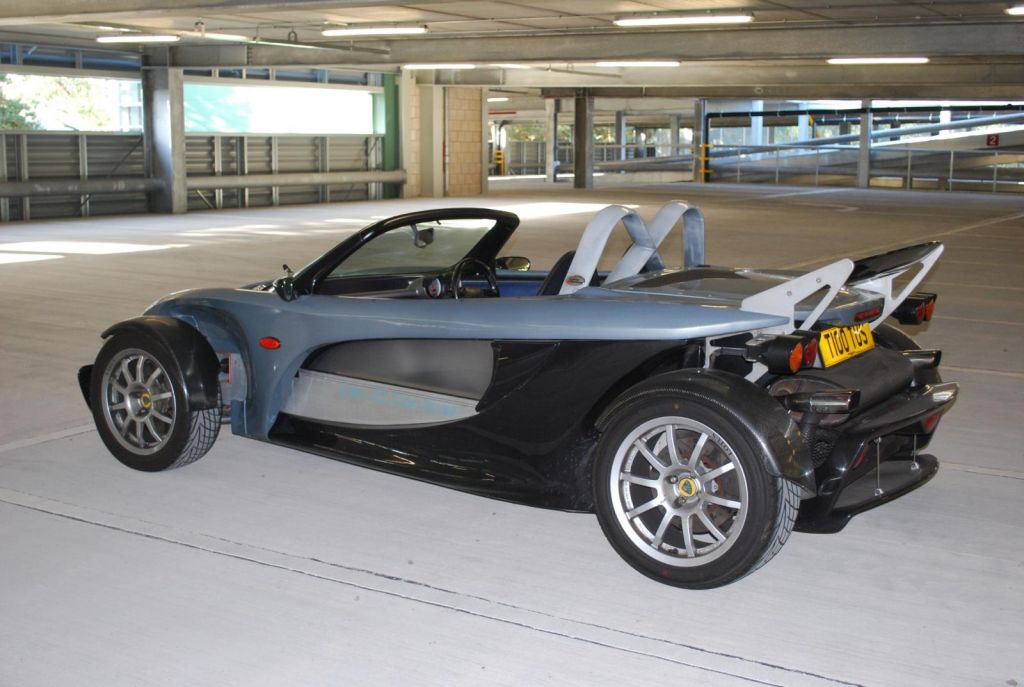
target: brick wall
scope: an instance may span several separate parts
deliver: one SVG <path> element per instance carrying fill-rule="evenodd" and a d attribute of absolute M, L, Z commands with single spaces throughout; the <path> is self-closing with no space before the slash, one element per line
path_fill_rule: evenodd
<path fill-rule="evenodd" d="M 449 88 L 447 104 L 448 130 L 448 183 L 447 196 L 474 196 L 483 194 L 482 171 L 483 135 L 482 90 L 475 88 Z"/>

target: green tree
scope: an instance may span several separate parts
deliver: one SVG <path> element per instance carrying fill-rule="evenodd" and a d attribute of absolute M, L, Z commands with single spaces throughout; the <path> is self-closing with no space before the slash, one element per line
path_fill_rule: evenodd
<path fill-rule="evenodd" d="M 16 98 L 10 97 L 6 94 L 4 86 L 8 81 L 8 76 L 0 73 L 0 129 L 36 129 L 40 128 L 38 123 L 34 121 L 28 105 Z"/>

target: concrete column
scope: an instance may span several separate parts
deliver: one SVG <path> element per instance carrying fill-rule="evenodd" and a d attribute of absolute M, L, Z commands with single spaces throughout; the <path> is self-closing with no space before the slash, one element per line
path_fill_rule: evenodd
<path fill-rule="evenodd" d="M 398 86 L 399 92 L 399 114 L 401 142 L 399 147 L 400 155 L 400 167 L 406 171 L 407 181 L 401 188 L 401 197 L 406 198 L 418 197 L 420 193 L 420 144 L 421 140 L 420 121 L 420 98 L 419 91 L 412 72 L 402 71 L 399 76 Z"/>
<path fill-rule="evenodd" d="M 680 135 L 680 127 L 681 117 L 677 114 L 670 115 L 670 138 L 671 150 L 670 155 L 675 156 L 679 155 Z"/>
<path fill-rule="evenodd" d="M 618 110 L 615 114 L 615 143 L 619 146 L 618 157 L 619 160 L 627 160 L 626 141 L 626 119 L 625 112 Z"/>
<path fill-rule="evenodd" d="M 810 121 L 810 115 L 806 114 L 798 115 L 798 125 L 797 140 L 802 141 L 811 140 L 812 136 Z"/>
<path fill-rule="evenodd" d="M 428 85 L 417 86 L 420 96 L 420 146 L 421 196 L 426 197 L 441 197 L 445 196 L 444 171 L 444 134 L 445 130 L 444 101 L 444 90 L 442 86 Z"/>
<path fill-rule="evenodd" d="M 483 195 L 487 193 L 489 188 L 489 178 L 490 152 L 488 147 L 489 129 L 488 94 L 488 89 L 480 89 L 479 95 L 481 116 L 479 141 L 480 149 L 480 194 Z M 494 145 L 498 146 L 498 141 L 494 140 Z"/>
<path fill-rule="evenodd" d="M 765 144 L 765 135 L 764 118 L 761 116 L 751 117 L 750 129 L 751 129 L 749 144 L 757 146 Z M 764 104 L 763 100 L 755 100 L 751 102 L 751 111 L 756 112 L 762 112 Z"/>
<path fill-rule="evenodd" d="M 182 69 L 156 67 L 144 69 L 142 75 L 144 136 L 146 149 L 146 164 L 149 176 L 160 179 L 165 183 L 164 189 L 151 195 L 151 211 L 180 214 L 187 211 L 186 167 L 183 95 L 184 78 Z"/>
<path fill-rule="evenodd" d="M 869 110 L 860 115 L 859 147 L 858 156 L 857 179 L 857 187 L 862 188 L 868 188 L 870 181 L 870 174 L 871 126 L 872 114 Z M 869 108 L 871 101 L 866 100 L 861 103 L 865 109 Z"/>
<path fill-rule="evenodd" d="M 574 188 L 585 189 L 593 188 L 594 150 L 593 115 L 594 97 L 584 88 L 576 93 L 575 100 L 574 125 Z"/>
<path fill-rule="evenodd" d="M 693 172 L 693 180 L 698 183 L 703 183 L 710 180 L 710 175 L 703 173 L 708 163 L 705 159 L 709 150 L 703 146 L 709 142 L 709 132 L 705 116 L 707 109 L 707 99 L 696 99 L 694 103 L 694 124 L 692 142 Z"/>
<path fill-rule="evenodd" d="M 558 172 L 556 163 L 558 150 L 558 120 L 560 109 L 560 99 L 545 99 L 546 120 L 547 126 L 545 140 L 545 181 L 552 183 L 557 182 L 557 176 Z"/>

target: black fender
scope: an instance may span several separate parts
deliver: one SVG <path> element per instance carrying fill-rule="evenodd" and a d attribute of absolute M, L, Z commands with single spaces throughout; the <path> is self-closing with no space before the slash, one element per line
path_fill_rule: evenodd
<path fill-rule="evenodd" d="M 172 354 L 180 367 L 190 407 L 194 410 L 214 408 L 219 404 L 219 377 L 221 365 L 208 341 L 196 328 L 185 322 L 171 317 L 161 316 L 142 316 L 117 323 L 104 331 L 101 336 L 105 339 L 119 333 L 132 333 L 152 339 Z M 80 385 L 85 371 L 84 367 L 79 373 Z"/>
<path fill-rule="evenodd" d="M 654 394 L 669 391 L 689 397 L 695 402 L 712 408 L 744 425 L 759 442 L 766 470 L 773 476 L 784 478 L 799 485 L 811 496 L 816 488 L 812 458 L 803 437 L 787 411 L 763 389 L 741 377 L 720 371 L 703 369 L 688 369 L 655 375 L 627 389 L 619 398 L 630 397 L 635 400 L 637 395 Z M 600 415 L 595 424 L 599 431 L 604 431 L 621 404 L 613 401 Z"/>

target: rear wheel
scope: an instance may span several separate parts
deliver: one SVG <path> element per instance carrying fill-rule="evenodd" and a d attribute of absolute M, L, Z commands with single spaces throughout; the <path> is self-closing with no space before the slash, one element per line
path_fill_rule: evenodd
<path fill-rule="evenodd" d="M 617 552 L 633 567 L 656 580 L 679 587 L 708 588 L 725 585 L 759 568 L 779 551 L 792 530 L 799 505 L 799 487 L 769 473 L 750 424 L 719 401 L 678 387 L 640 392 L 622 399 L 599 443 L 595 477 L 595 505 L 602 529 Z"/>
<path fill-rule="evenodd" d="M 197 409 L 191 406 L 178 363 L 173 354 L 155 339 L 136 333 L 120 333 L 109 338 L 98 355 L 91 380 L 91 406 L 98 431 L 106 446 L 119 461 L 131 468 L 144 471 L 156 471 L 181 467 L 201 458 L 213 444 L 219 431 L 221 408 Z"/>

